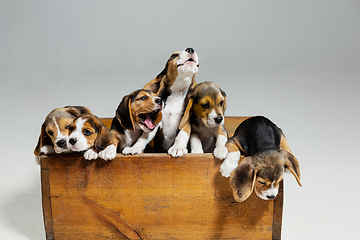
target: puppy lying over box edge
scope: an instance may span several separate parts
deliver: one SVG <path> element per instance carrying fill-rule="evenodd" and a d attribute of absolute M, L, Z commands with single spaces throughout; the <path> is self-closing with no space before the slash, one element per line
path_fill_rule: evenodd
<path fill-rule="evenodd" d="M 256 194 L 262 199 L 267 200 L 274 199 L 278 193 L 279 184 L 283 179 L 284 172 L 287 171 L 293 174 L 300 187 L 300 171 L 298 161 L 291 151 L 284 134 L 281 129 L 268 119 L 262 116 L 258 116 L 247 119 L 239 125 L 234 134 L 225 145 L 228 149 L 228 155 L 224 161 L 220 168 L 221 174 L 225 177 L 230 177 L 230 184 L 233 191 L 234 199 L 239 202 L 245 201 L 251 194 L 254 189 Z M 242 159 L 239 165 L 238 166 L 239 159 Z"/>

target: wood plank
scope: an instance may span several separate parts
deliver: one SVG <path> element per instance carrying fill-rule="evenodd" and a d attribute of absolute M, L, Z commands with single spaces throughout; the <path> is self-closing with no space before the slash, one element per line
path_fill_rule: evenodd
<path fill-rule="evenodd" d="M 47 239 L 277 239 L 281 238 L 282 192 L 272 201 L 266 201 L 259 199 L 254 193 L 246 202 L 239 203 L 234 201 L 228 179 L 221 176 L 219 169 L 222 161 L 216 159 L 210 154 L 188 154 L 184 157 L 172 158 L 166 154 L 153 154 L 147 153 L 134 156 L 125 156 L 118 154 L 114 160 L 107 162 L 99 159 L 95 161 L 84 160 L 81 154 L 66 154 L 43 157 L 41 167 L 44 217 Z M 226 126 L 231 134 L 244 118 L 232 117 L 226 119 Z"/>

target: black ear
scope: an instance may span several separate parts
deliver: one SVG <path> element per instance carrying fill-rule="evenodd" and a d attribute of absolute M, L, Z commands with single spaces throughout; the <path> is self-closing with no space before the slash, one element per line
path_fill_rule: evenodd
<path fill-rule="evenodd" d="M 242 161 L 237 168 L 232 171 L 230 178 L 230 184 L 233 191 L 233 195 L 235 200 L 239 202 L 245 201 L 251 194 L 253 191 L 257 172 L 256 171 L 252 163 L 252 157 L 247 157 L 242 160 Z"/>
<path fill-rule="evenodd" d="M 41 154 L 41 147 L 45 145 L 53 145 L 51 138 L 48 136 L 45 130 L 45 123 L 43 123 L 41 128 L 41 132 L 39 137 L 37 145 L 34 150 L 35 157 L 36 156 L 40 156 Z"/>
<path fill-rule="evenodd" d="M 125 129 L 134 130 L 134 123 L 132 118 L 131 109 L 131 104 L 132 96 L 136 96 L 137 94 L 132 93 L 132 94 L 124 96 L 118 107 L 116 111 L 116 117 L 120 123 Z M 136 91 L 137 93 L 140 91 Z"/>
<path fill-rule="evenodd" d="M 223 112 L 225 112 L 227 103 L 226 93 L 220 88 L 221 94 L 222 94 L 224 98 L 224 102 L 222 106 L 223 110 Z"/>
<path fill-rule="evenodd" d="M 95 147 L 98 151 L 102 151 L 103 150 L 108 146 L 112 144 L 113 144 L 113 136 L 109 129 L 104 125 L 102 123 L 99 127 L 98 131 L 98 135 L 96 140 L 95 143 Z"/>

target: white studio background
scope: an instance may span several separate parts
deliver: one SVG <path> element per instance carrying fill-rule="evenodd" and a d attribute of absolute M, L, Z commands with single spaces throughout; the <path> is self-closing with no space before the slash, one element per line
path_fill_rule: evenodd
<path fill-rule="evenodd" d="M 192 46 L 200 57 L 200 68 L 196 78 L 199 83 L 206 80 L 215 82 L 228 94 L 227 116 L 265 115 L 284 130 L 294 154 L 300 161 L 303 188 L 298 187 L 292 175 L 286 175 L 282 239 L 355 239 L 357 232 L 357 218 L 360 214 L 359 203 L 358 170 L 360 166 L 358 159 L 359 138 L 360 42 L 360 3 L 356 1 L 217 1 L 148 1 L 94 0 L 52 1 L 0 0 L 0 89 L 1 133 L 0 146 L 2 154 L 0 180 L 0 239 L 45 239 L 42 215 L 39 166 L 35 165 L 33 153 L 44 118 L 52 109 L 68 105 L 85 105 L 100 117 L 112 117 L 122 97 L 143 86 L 160 72 L 171 53 Z"/>

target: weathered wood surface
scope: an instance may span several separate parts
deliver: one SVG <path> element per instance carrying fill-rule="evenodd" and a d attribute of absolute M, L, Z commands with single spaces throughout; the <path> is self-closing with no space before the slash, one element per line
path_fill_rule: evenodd
<path fill-rule="evenodd" d="M 188 154 L 184 157 L 172 158 L 166 154 L 142 154 L 134 156 L 123 156 L 119 154 L 113 161 L 104 161 L 99 159 L 95 161 L 84 160 L 81 154 L 65 154 L 61 155 L 52 155 L 42 158 L 41 169 L 44 218 L 47 239 L 200 239 L 280 239 L 281 231 L 283 191 L 282 183 L 279 193 L 275 200 L 269 201 L 260 200 L 254 193 L 243 203 L 234 202 L 228 179 L 221 176 L 219 169 L 222 161 L 216 159 L 210 154 Z M 244 118 L 235 117 L 226 119 L 226 126 L 231 137 L 233 131 Z M 110 119 L 104 119 L 105 125 L 109 123 Z"/>

